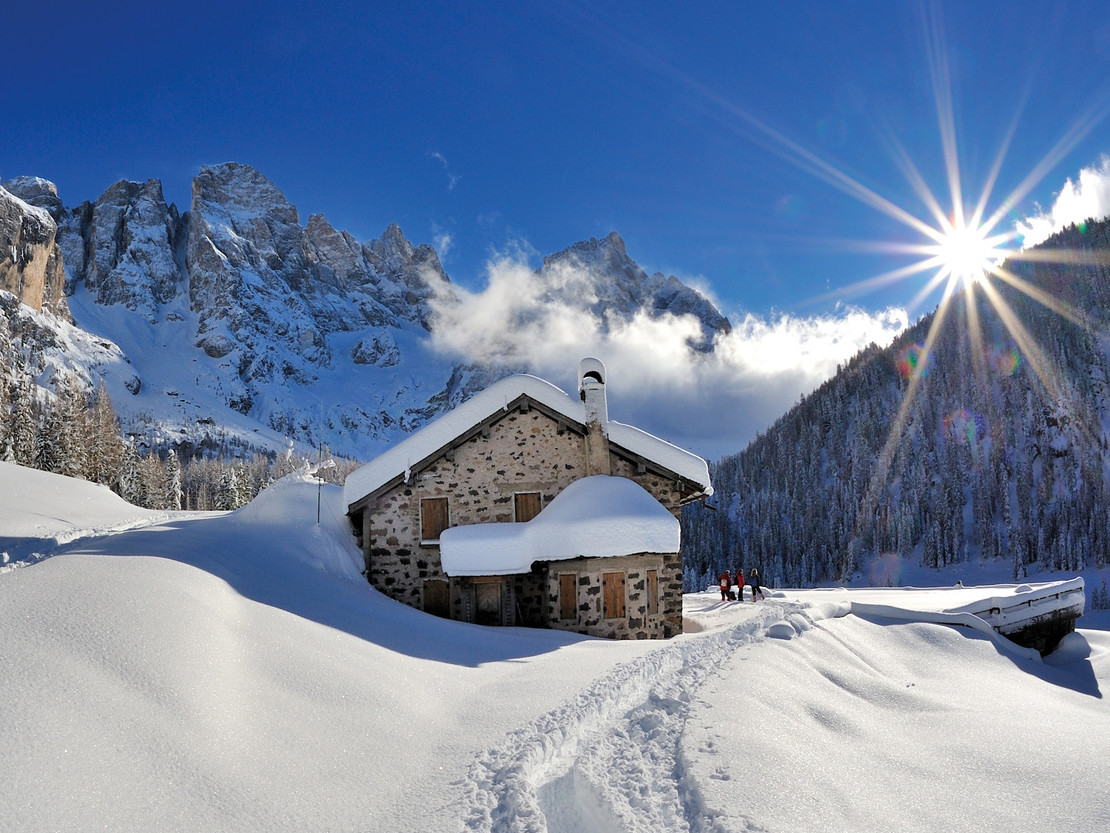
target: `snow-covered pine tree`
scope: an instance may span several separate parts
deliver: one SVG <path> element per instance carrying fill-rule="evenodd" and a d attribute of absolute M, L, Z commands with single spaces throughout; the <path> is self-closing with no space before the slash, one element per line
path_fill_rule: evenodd
<path fill-rule="evenodd" d="M 30 467 L 35 465 L 37 454 L 37 421 L 35 403 L 35 387 L 30 377 L 25 377 L 16 389 L 16 396 L 12 411 L 11 461 L 24 466 Z"/>
<path fill-rule="evenodd" d="M 145 506 L 145 495 L 142 488 L 142 480 L 140 472 L 140 458 L 133 442 L 129 439 L 124 443 L 121 464 L 119 480 L 119 494 L 126 501 L 137 506 Z"/>
<path fill-rule="evenodd" d="M 221 471 L 215 496 L 215 508 L 222 511 L 233 510 L 239 506 L 239 489 L 238 474 L 234 466 L 224 466 Z"/>
<path fill-rule="evenodd" d="M 179 459 L 175 450 L 171 449 L 167 454 L 165 466 L 164 501 L 165 508 L 179 511 L 182 507 L 182 500 L 183 494 L 181 468 Z"/>
<path fill-rule="evenodd" d="M 86 465 L 86 476 L 89 480 L 118 490 L 124 455 L 124 444 L 120 434 L 120 425 L 104 383 L 102 379 L 97 386 L 88 416 L 89 444 Z"/>
<path fill-rule="evenodd" d="M 62 409 L 58 400 L 45 400 L 42 407 L 43 413 L 40 427 L 35 436 L 36 442 L 33 466 L 43 471 L 60 474 L 64 474 L 65 458 L 62 438 L 65 432 Z"/>
<path fill-rule="evenodd" d="M 89 452 L 92 445 L 92 439 L 89 428 L 88 402 L 84 387 L 75 374 L 64 372 L 57 384 L 52 426 L 57 433 L 55 440 L 58 451 L 57 467 L 54 472 L 77 478 L 85 478 L 89 469 Z"/>

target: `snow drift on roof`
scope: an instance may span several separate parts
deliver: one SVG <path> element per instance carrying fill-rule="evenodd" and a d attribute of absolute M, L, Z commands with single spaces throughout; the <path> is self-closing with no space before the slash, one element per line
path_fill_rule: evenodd
<path fill-rule="evenodd" d="M 585 425 L 584 404 L 554 385 L 535 376 L 520 374 L 500 380 L 411 435 L 347 477 L 343 496 L 348 506 L 371 493 L 435 453 L 500 409 L 504 409 L 522 394 L 526 395 L 580 425 Z M 712 494 L 707 464 L 702 458 L 639 429 L 609 420 L 608 433 L 610 442 L 647 459 L 701 486 L 706 495 Z"/>
<path fill-rule="evenodd" d="M 575 481 L 554 498 L 536 517 L 526 523 L 491 523 L 452 527 L 443 532 L 440 539 L 440 552 L 443 569 L 448 576 L 502 575 L 528 572 L 534 562 L 563 560 L 581 557 L 611 557 L 641 553 L 676 553 L 680 544 L 679 521 L 642 487 L 628 478 L 598 475 Z"/>

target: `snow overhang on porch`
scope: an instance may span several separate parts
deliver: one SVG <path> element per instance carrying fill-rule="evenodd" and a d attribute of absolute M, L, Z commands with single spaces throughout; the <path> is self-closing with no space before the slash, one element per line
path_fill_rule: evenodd
<path fill-rule="evenodd" d="M 554 498 L 536 517 L 526 523 L 490 523 L 450 527 L 440 537 L 440 554 L 443 570 L 449 576 L 486 576 L 528 573 L 535 562 L 565 560 L 583 557 L 612 557 L 645 553 L 678 553 L 680 545 L 680 526 L 678 520 L 641 486 L 628 478 L 599 475 L 576 480 Z"/>

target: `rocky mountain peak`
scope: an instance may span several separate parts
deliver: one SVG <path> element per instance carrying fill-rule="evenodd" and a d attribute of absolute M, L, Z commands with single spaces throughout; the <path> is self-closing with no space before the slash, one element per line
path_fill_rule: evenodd
<path fill-rule="evenodd" d="M 57 242 L 58 225 L 48 208 L 31 204 L 8 190 L 8 186 L 38 202 L 50 204 L 58 197 L 52 183 L 37 178 L 21 177 L 10 181 L 0 188 L 0 288 L 12 293 L 23 303 L 39 311 L 47 310 L 69 321 L 70 316 L 64 293 L 65 279 L 62 254 Z"/>
<path fill-rule="evenodd" d="M 57 222 L 64 210 L 63 204 L 58 195 L 56 186 L 53 182 L 37 176 L 19 176 L 5 182 L 3 186 L 8 192 L 32 206 L 46 209 Z"/>
<path fill-rule="evenodd" d="M 628 254 L 623 240 L 615 230 L 600 240 L 593 238 L 578 243 L 562 251 L 544 258 L 539 277 L 551 284 L 550 295 L 570 301 L 569 294 L 582 293 L 584 278 L 593 297 L 590 309 L 597 316 L 628 320 L 638 311 L 645 310 L 656 316 L 665 314 L 694 316 L 701 322 L 702 338 L 690 346 L 700 351 L 710 351 L 715 333 L 731 332 L 731 323 L 705 296 L 672 276 L 668 277 L 658 272 L 649 276 Z M 576 275 L 576 280 L 565 280 L 568 273 Z"/>
<path fill-rule="evenodd" d="M 299 225 L 298 213 L 275 184 L 251 166 L 233 162 L 202 167 L 194 178 L 192 192 L 192 209 L 195 213 L 199 209 L 213 219 L 223 220 L 233 230 L 247 230 L 258 221 L 264 219 L 272 224 Z"/>
<path fill-rule="evenodd" d="M 373 243 L 373 249 L 382 259 L 388 259 L 395 256 L 400 258 L 404 261 L 411 261 L 415 250 L 411 243 L 405 238 L 398 224 L 392 222 L 387 227 L 380 238 Z"/>

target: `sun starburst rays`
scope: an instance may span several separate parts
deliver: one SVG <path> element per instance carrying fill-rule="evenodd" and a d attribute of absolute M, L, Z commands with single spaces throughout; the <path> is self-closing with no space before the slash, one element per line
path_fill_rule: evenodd
<path fill-rule="evenodd" d="M 1019 121 L 1016 113 L 973 206 L 965 204 L 947 57 L 938 15 L 928 13 L 925 30 L 929 66 L 933 85 L 949 203 L 947 212 L 905 147 L 890 135 L 893 158 L 932 221 L 927 222 L 842 173 L 823 164 L 821 178 L 907 227 L 921 237 L 917 243 L 856 243 L 856 247 L 913 258 L 909 263 L 842 288 L 841 293 L 857 294 L 918 276 L 925 276 L 909 306 L 912 311 L 940 290 L 940 299 L 922 343 L 915 346 L 914 358 L 905 365 L 906 385 L 898 411 L 871 473 L 860 523 L 871 516 L 882 497 L 898 452 L 904 443 L 935 345 L 948 322 L 965 327 L 969 360 L 978 391 L 989 390 L 986 337 L 980 313 L 980 299 L 994 311 L 994 317 L 1029 369 L 1035 386 L 1047 407 L 1073 401 L 1077 395 L 1073 385 L 1034 338 L 1000 288 L 1013 290 L 1088 332 L 1096 332 L 1090 317 L 1015 272 L 1006 260 L 1088 265 L 1097 259 L 1092 253 L 1072 250 L 1023 250 L 1016 226 L 1009 230 L 1000 228 L 1018 204 L 1109 112 L 1105 98 L 1081 116 L 989 215 L 987 209 Z M 961 317 L 952 316 L 953 301 L 962 290 Z M 1085 426 L 1075 426 L 1076 432 L 1087 433 Z M 815 166 L 810 157 L 805 167 Z"/>

